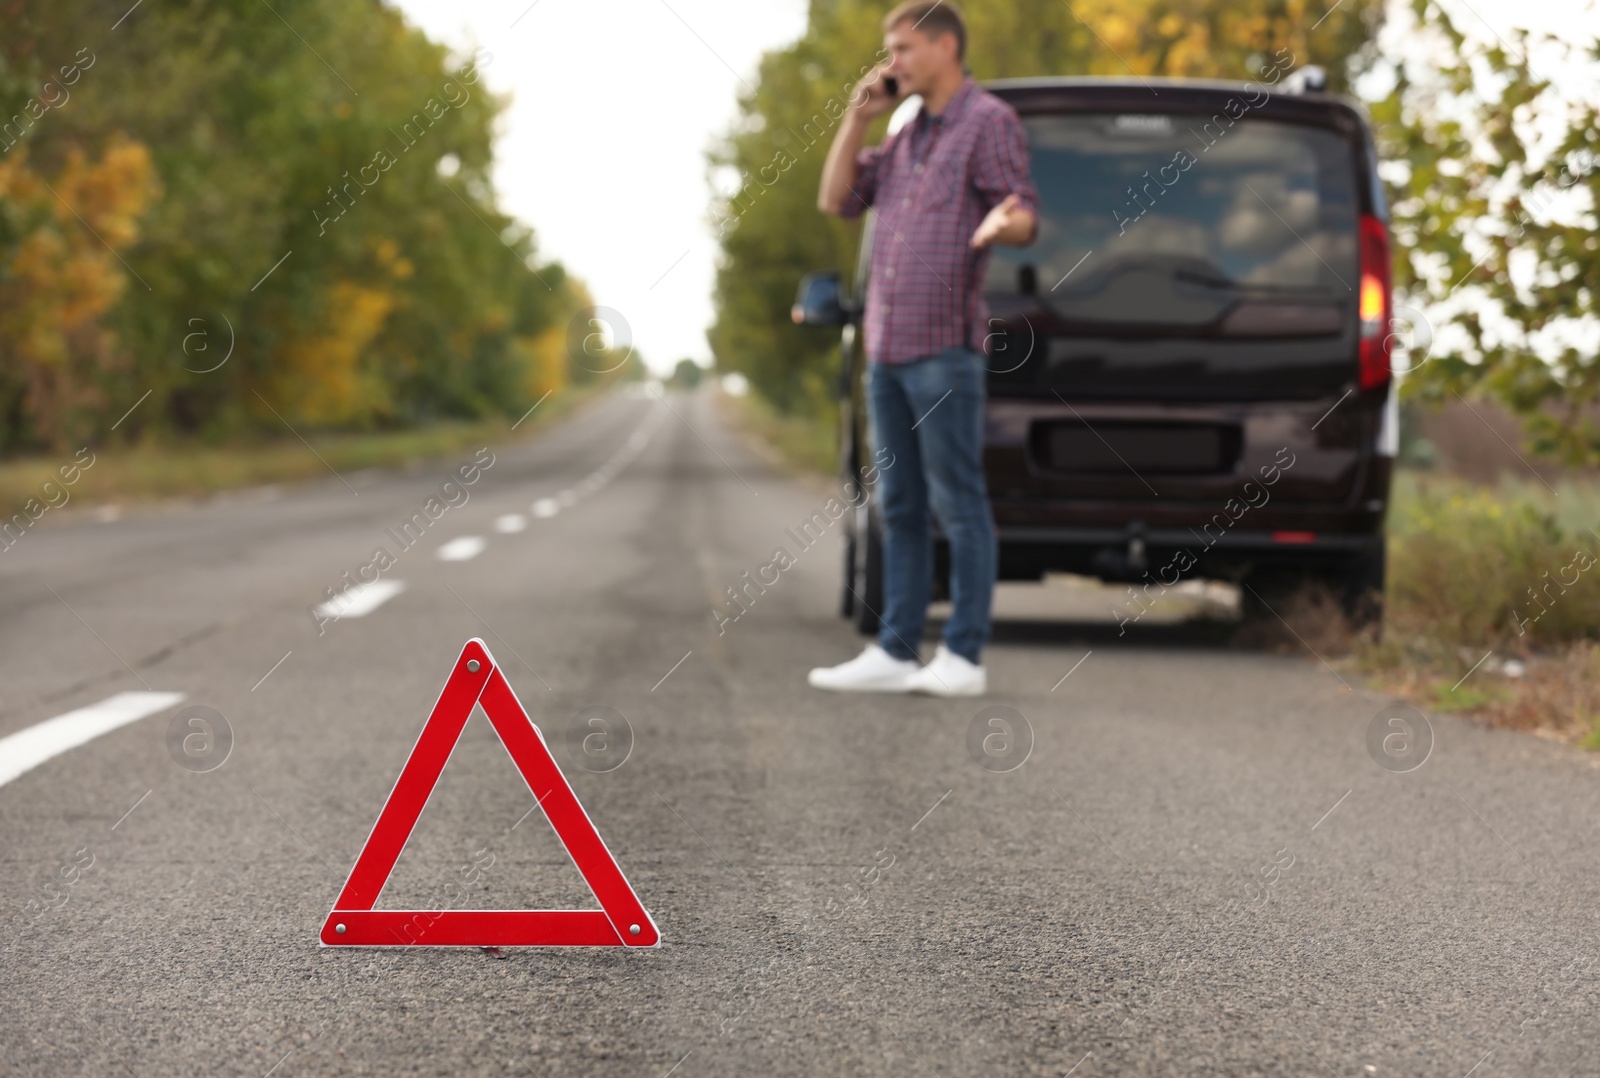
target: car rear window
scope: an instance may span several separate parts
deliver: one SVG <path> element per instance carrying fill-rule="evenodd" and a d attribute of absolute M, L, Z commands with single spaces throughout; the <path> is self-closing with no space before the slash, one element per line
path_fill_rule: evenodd
<path fill-rule="evenodd" d="M 1185 326 L 1216 326 L 1235 305 L 1248 300 L 1300 302 L 1303 311 L 1353 309 L 1357 271 L 1356 171 L 1351 143 L 1331 129 L 1273 120 L 1156 112 L 1024 116 L 1042 208 L 1039 237 L 1029 248 L 997 248 L 985 287 L 996 298 L 1032 292 L 1069 325 L 1158 325 L 1181 332 Z M 1286 307 L 1283 321 L 1292 335 L 1297 316 Z M 1307 315 L 1302 327 L 1307 333 L 1318 319 Z"/>

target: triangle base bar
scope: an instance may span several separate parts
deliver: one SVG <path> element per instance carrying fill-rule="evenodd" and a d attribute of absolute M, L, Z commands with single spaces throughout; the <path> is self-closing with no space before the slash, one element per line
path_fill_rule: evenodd
<path fill-rule="evenodd" d="M 329 915 L 320 935 L 321 942 L 330 946 L 416 946 L 439 947 L 462 946 L 623 946 L 623 942 L 604 911 L 556 910 L 514 911 L 492 910 L 398 911 L 335 911 Z"/>

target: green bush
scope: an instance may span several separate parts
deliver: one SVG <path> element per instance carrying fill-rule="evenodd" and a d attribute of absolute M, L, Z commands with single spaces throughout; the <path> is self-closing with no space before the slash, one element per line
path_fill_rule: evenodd
<path fill-rule="evenodd" d="M 1407 476 L 1397 486 L 1394 514 L 1390 522 L 1387 610 L 1388 632 L 1405 637 L 1421 635 L 1446 644 L 1519 651 L 1600 637 L 1600 543 L 1589 529 L 1574 526 L 1557 513 L 1554 496 L 1510 483 L 1491 488 Z"/>

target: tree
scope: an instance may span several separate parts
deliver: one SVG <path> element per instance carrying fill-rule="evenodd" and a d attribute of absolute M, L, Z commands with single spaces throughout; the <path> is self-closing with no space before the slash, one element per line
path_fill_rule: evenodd
<path fill-rule="evenodd" d="M 672 382 L 679 388 L 693 391 L 699 384 L 703 374 L 702 368 L 692 359 L 685 358 L 679 360 L 671 377 Z"/>
<path fill-rule="evenodd" d="M 1478 393 L 1492 395 L 1522 417 L 1536 452 L 1555 455 L 1574 465 L 1600 461 L 1600 434 L 1595 407 L 1600 391 L 1594 332 L 1600 299 L 1600 242 L 1596 235 L 1600 185 L 1599 41 L 1567 46 L 1521 33 L 1485 46 L 1465 36 L 1436 0 L 1410 0 L 1407 54 L 1392 61 L 1393 91 L 1374 106 L 1393 204 L 1393 230 L 1398 250 L 1396 284 L 1415 311 L 1399 329 L 1411 344 L 1406 392 L 1414 400 L 1432 402 Z M 1590 74 L 1568 82 L 1588 95 L 1575 98 L 1529 61 L 1534 50 Z"/>
<path fill-rule="evenodd" d="M 6 397 L 11 426 L 41 443 L 61 448 L 87 434 L 97 413 L 108 403 L 102 386 L 128 364 L 102 320 L 129 284 L 118 255 L 138 238 L 140 221 L 154 193 L 153 171 L 148 148 L 135 141 L 114 138 L 94 160 L 75 148 L 49 174 L 33 168 L 22 145 L 0 160 L 0 198 L 6 211 L 0 218 L 0 260 L 8 269 L 0 280 L 0 356 L 0 393 Z"/>
<path fill-rule="evenodd" d="M 503 106 L 482 82 L 493 52 L 451 55 L 378 0 L 274 0 L 272 5 L 144 4 L 133 10 L 116 0 L 0 0 L 0 338 L 0 451 L 64 444 L 107 430 L 138 401 L 115 435 L 170 434 L 210 437 L 253 428 L 283 433 L 280 416 L 298 429 L 416 424 L 440 417 L 516 416 L 573 375 L 571 352 L 555 348 L 582 292 L 559 266 L 538 261 L 534 232 L 498 210 L 491 185 L 494 122 Z"/>

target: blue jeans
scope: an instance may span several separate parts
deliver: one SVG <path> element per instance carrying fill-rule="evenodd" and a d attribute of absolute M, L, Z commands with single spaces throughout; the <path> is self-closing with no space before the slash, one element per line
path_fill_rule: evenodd
<path fill-rule="evenodd" d="M 960 346 L 907 364 L 869 364 L 867 396 L 874 443 L 892 453 L 892 464 L 881 471 L 877 492 L 884 529 L 884 607 L 878 645 L 897 658 L 915 660 L 923 632 L 932 579 L 932 545 L 929 510 L 936 514 L 950 547 L 952 615 L 943 632 L 948 649 L 976 664 L 989 635 L 998 549 L 982 463 L 986 367 L 982 355 Z"/>

